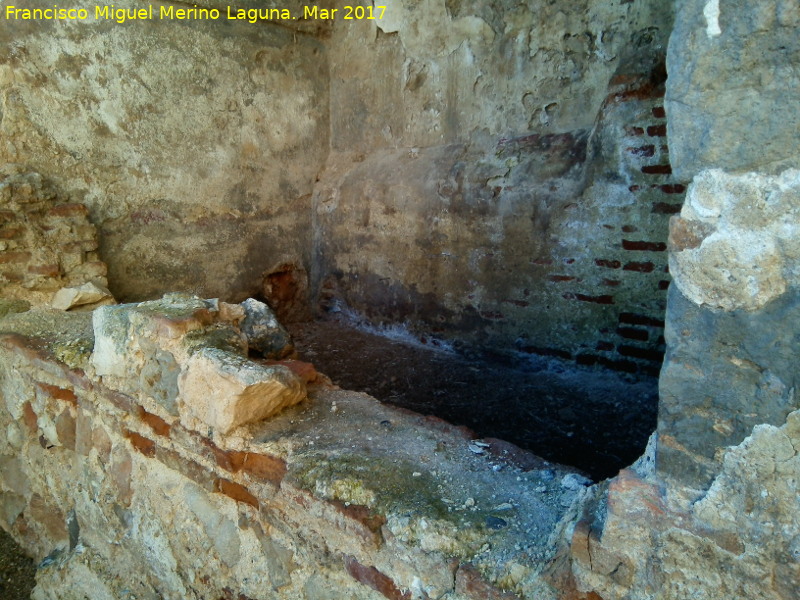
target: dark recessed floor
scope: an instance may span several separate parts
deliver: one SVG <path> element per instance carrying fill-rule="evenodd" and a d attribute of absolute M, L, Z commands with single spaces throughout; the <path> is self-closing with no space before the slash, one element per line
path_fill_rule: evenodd
<path fill-rule="evenodd" d="M 469 360 L 454 353 L 430 349 L 420 344 L 413 345 L 353 328 L 345 323 L 324 321 L 290 326 L 301 359 L 312 363 L 342 388 L 366 392 L 383 401 L 424 414 L 432 414 L 458 425 L 466 425 L 480 437 L 493 437 L 509 441 L 548 460 L 577 467 L 597 481 L 612 476 L 640 457 L 656 424 L 657 406 L 657 380 L 652 377 L 631 384 L 615 373 L 593 371 L 551 361 L 537 364 L 531 358 Z"/>
<path fill-rule="evenodd" d="M 35 584 L 35 565 L 33 560 L 24 555 L 21 549 L 10 536 L 4 530 L 0 529 L 0 597 L 4 600 L 28 600 Z"/>

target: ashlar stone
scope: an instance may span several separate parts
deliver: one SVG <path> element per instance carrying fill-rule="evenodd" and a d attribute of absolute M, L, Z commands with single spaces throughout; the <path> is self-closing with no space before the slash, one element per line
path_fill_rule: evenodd
<path fill-rule="evenodd" d="M 240 356 L 215 348 L 206 348 L 194 354 L 187 362 L 182 371 L 178 381 L 181 418 L 185 420 L 186 412 L 223 434 L 228 433 L 236 427 L 268 418 L 285 408 L 301 402 L 306 396 L 306 385 L 285 366 L 279 365 L 264 366 L 250 361 Z"/>

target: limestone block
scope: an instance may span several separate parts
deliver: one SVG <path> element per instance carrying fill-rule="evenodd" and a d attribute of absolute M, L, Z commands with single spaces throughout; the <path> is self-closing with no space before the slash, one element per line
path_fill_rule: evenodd
<path fill-rule="evenodd" d="M 261 352 L 265 358 L 281 359 L 289 355 L 294 351 L 290 334 L 278 321 L 274 313 L 267 305 L 252 298 L 249 298 L 240 304 L 245 311 L 245 316 L 241 324 L 241 328 L 247 339 L 249 347 Z"/>
<path fill-rule="evenodd" d="M 800 284 L 800 243 L 797 238 L 800 227 L 800 171 L 789 170 L 775 177 L 755 173 L 731 175 L 719 170 L 709 170 L 698 175 L 690 187 L 680 217 L 673 218 L 670 236 L 670 271 L 677 286 L 685 296 L 696 304 L 727 311 L 742 309 L 749 311 L 758 310 L 787 291 L 787 287 Z"/>
<path fill-rule="evenodd" d="M 729 170 L 764 170 L 774 174 L 787 167 L 800 165 L 800 152 L 796 143 L 800 112 L 788 98 L 796 97 L 800 88 L 799 66 L 800 39 L 796 33 L 800 15 L 796 3 L 785 0 L 764 0 L 756 3 L 746 0 L 685 0 L 676 11 L 675 28 L 670 38 L 667 59 L 668 81 L 665 107 L 669 116 L 669 144 L 673 170 L 681 178 L 688 179 L 708 167 L 719 167 Z"/>
<path fill-rule="evenodd" d="M 56 292 L 51 303 L 52 307 L 61 310 L 91 310 L 103 305 L 115 304 L 113 296 L 108 289 L 93 282 L 88 282 L 79 286 L 73 287 L 65 287 Z"/>
<path fill-rule="evenodd" d="M 305 384 L 287 368 L 279 365 L 263 366 L 231 353 L 213 348 L 206 348 L 195 353 L 188 361 L 182 370 L 178 382 L 182 421 L 186 418 L 185 410 L 199 420 L 222 433 L 227 433 L 241 425 L 258 421 L 270 417 L 284 408 L 297 404 L 306 397 Z"/>
<path fill-rule="evenodd" d="M 166 296 L 160 300 L 141 303 L 99 307 L 93 314 L 95 345 L 92 361 L 98 375 L 111 375 L 122 377 L 128 374 L 138 373 L 146 358 L 159 349 L 168 349 L 182 355 L 187 353 L 183 340 L 188 333 L 200 330 L 212 324 L 218 312 L 216 301 L 176 294 Z"/>

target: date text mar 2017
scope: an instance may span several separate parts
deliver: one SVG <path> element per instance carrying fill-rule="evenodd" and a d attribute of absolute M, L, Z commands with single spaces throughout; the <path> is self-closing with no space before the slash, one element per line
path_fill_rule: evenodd
<path fill-rule="evenodd" d="M 382 19 L 387 6 L 344 6 L 340 9 L 322 9 L 316 6 L 307 6 L 304 6 L 304 13 L 303 18 L 307 20 L 332 20 L 338 18 L 345 20 L 378 20 Z M 337 16 L 338 11 L 343 13 Z"/>

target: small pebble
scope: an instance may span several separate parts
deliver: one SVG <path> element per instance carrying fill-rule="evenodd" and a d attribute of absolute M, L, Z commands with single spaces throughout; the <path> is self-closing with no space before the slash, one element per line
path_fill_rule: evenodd
<path fill-rule="evenodd" d="M 486 526 L 490 529 L 498 530 L 503 528 L 508 525 L 507 521 L 501 518 L 492 516 L 487 516 L 485 520 Z"/>

